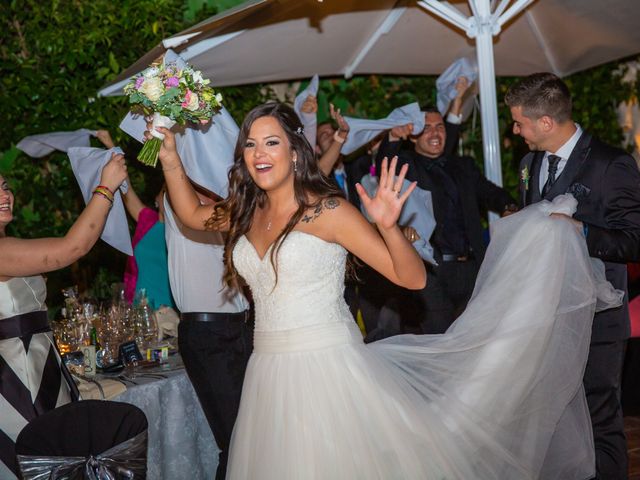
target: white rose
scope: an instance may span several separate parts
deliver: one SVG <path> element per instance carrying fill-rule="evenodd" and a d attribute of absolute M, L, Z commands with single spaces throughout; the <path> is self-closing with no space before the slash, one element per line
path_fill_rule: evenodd
<path fill-rule="evenodd" d="M 201 72 L 199 71 L 195 71 L 193 74 L 193 81 L 196 83 L 201 83 L 203 82 L 203 78 Z"/>
<path fill-rule="evenodd" d="M 143 73 L 144 77 L 147 78 L 151 78 L 155 76 L 159 73 L 159 71 L 158 67 L 148 67 Z"/>
<path fill-rule="evenodd" d="M 139 89 L 139 91 L 143 93 L 150 100 L 154 102 L 157 101 L 164 92 L 164 87 L 160 78 L 156 77 L 145 79 L 145 80 Z"/>
<path fill-rule="evenodd" d="M 223 98 L 221 93 L 216 93 L 215 98 L 216 102 L 220 105 L 223 99 Z"/>
<path fill-rule="evenodd" d="M 190 96 L 189 101 L 186 107 L 188 110 L 193 111 L 197 110 L 199 106 L 199 100 L 198 95 L 192 92 L 191 92 Z"/>

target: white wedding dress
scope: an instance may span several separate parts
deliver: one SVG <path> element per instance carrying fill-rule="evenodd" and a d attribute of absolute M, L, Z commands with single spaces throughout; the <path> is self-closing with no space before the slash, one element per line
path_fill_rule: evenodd
<path fill-rule="evenodd" d="M 296 230 L 285 239 L 279 254 L 277 285 L 269 252 L 261 259 L 246 237 L 241 238 L 233 253 L 234 264 L 251 287 L 256 309 L 255 348 L 246 373 L 240 409 L 231 444 L 227 479 L 293 480 L 420 479 L 446 480 L 587 479 L 594 474 L 593 441 L 582 381 L 597 297 L 604 308 L 620 304 L 621 294 L 604 281 L 603 265 L 594 270 L 581 234 L 567 221 L 548 217 L 551 211 L 573 212 L 576 202 L 571 196 L 561 196 L 552 204 L 545 201 L 495 223 L 490 246 L 479 274 L 474 294 L 464 314 L 442 335 L 403 335 L 366 345 L 344 301 L 343 291 L 346 251 L 340 246 Z"/>

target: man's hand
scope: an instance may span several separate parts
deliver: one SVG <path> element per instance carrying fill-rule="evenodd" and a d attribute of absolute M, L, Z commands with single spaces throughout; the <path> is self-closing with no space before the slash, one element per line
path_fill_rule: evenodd
<path fill-rule="evenodd" d="M 571 222 L 575 228 L 579 231 L 580 235 L 584 233 L 584 227 L 583 222 L 579 221 L 575 219 L 574 218 L 562 213 L 553 213 L 549 216 L 556 218 L 565 219 Z"/>
<path fill-rule="evenodd" d="M 414 124 L 410 123 L 405 125 L 395 127 L 390 130 L 389 135 L 389 141 L 395 142 L 401 139 L 405 140 L 410 137 L 413 133 L 413 125 Z"/>
<path fill-rule="evenodd" d="M 468 78 L 464 76 L 460 76 L 457 80 L 456 83 L 455 88 L 457 92 L 456 98 L 462 98 L 470 86 L 470 84 Z"/>
<path fill-rule="evenodd" d="M 302 105 L 301 108 L 301 112 L 310 114 L 315 113 L 317 112 L 318 108 L 317 100 L 315 96 L 311 95 L 309 95 L 305 100 Z"/>
<path fill-rule="evenodd" d="M 115 147 L 115 145 L 108 130 L 97 130 L 96 133 L 96 137 L 106 148 L 110 149 Z"/>

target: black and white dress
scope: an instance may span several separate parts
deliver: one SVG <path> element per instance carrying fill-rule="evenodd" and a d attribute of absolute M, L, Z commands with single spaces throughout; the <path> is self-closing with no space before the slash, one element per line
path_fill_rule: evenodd
<path fill-rule="evenodd" d="M 44 280 L 40 275 L 30 277 L 16 277 L 4 282 L 0 282 L 0 479 L 8 479 L 17 478 L 17 468 L 14 452 L 14 443 L 22 428 L 33 418 L 70 401 L 69 390 L 61 373 L 59 356 L 54 346 L 52 332 L 34 333 L 11 337 L 7 327 L 18 316 L 38 312 L 46 312 L 46 286 Z"/>

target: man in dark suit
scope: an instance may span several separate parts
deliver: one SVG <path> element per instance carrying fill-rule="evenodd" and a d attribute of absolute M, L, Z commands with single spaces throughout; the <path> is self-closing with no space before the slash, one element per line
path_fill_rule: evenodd
<path fill-rule="evenodd" d="M 505 97 L 514 121 L 513 132 L 524 138 L 531 151 L 520 162 L 520 199 L 523 206 L 543 200 L 550 200 L 559 194 L 570 193 L 578 200 L 577 210 L 572 220 L 585 235 L 590 255 L 605 261 L 607 279 L 618 289 L 626 291 L 626 262 L 638 260 L 640 245 L 640 173 L 635 162 L 631 156 L 592 137 L 572 121 L 572 105 L 569 90 L 562 80 L 550 73 L 538 73 L 527 77 L 510 88 Z M 594 432 L 597 478 L 604 480 L 627 479 L 627 454 L 620 400 L 620 385 L 625 342 L 630 332 L 627 298 L 626 294 L 622 307 L 597 313 L 594 317 L 590 350 L 584 377 L 584 384 Z"/>
<path fill-rule="evenodd" d="M 429 278 L 426 288 L 418 292 L 419 310 L 423 317 L 421 323 L 424 333 L 443 333 L 465 308 L 473 290 L 479 266 L 483 259 L 486 248 L 483 238 L 482 213 L 483 208 L 502 213 L 516 210 L 515 202 L 506 191 L 487 180 L 470 157 L 458 157 L 446 150 L 447 134 L 443 117 L 435 108 L 428 108 L 425 112 L 425 128 L 419 135 L 411 137 L 412 125 L 398 126 L 391 130 L 380 146 L 377 159 L 378 163 L 385 157 L 398 156 L 400 166 L 406 163 L 410 166 L 405 178 L 418 182 L 418 187 L 431 192 L 436 228 L 430 240 L 438 266 L 427 265 Z M 413 143 L 413 149 L 403 149 L 401 139 L 409 137 Z"/>

